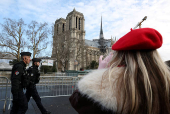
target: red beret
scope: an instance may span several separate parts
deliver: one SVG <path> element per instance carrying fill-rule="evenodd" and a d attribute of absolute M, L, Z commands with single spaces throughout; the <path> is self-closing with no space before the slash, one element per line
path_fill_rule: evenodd
<path fill-rule="evenodd" d="M 128 33 L 119 39 L 116 43 L 112 45 L 112 50 L 139 50 L 152 49 L 156 49 L 160 47 L 161 47 L 162 43 L 163 43 L 162 36 L 157 30 L 150 28 L 138 28 L 140 29 L 136 29 L 132 30 Z"/>

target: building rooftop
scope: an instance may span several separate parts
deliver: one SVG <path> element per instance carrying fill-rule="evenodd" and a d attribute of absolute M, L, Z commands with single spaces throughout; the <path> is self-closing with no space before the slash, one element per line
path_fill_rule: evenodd
<path fill-rule="evenodd" d="M 85 39 L 85 45 L 88 46 L 99 48 L 100 44 L 99 44 L 98 40 L 93 40 L 93 41 Z M 109 39 L 110 40 L 105 40 L 104 42 L 104 46 L 109 47 L 111 47 L 111 40 Z"/>
<path fill-rule="evenodd" d="M 0 63 L 0 70 L 12 70 L 12 66 L 4 62 Z"/>

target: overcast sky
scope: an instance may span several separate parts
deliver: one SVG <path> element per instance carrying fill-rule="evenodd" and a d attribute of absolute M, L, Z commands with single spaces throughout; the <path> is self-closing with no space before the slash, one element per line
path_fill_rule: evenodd
<path fill-rule="evenodd" d="M 149 27 L 154 28 L 162 34 L 163 38 L 163 46 L 158 50 L 164 61 L 165 60 L 170 60 L 170 50 L 169 52 L 170 46 L 170 0 L 0 0 L 0 23 L 3 23 L 3 18 L 9 18 L 17 20 L 21 18 L 23 19 L 25 23 L 29 24 L 33 20 L 40 22 L 46 22 L 50 25 L 55 22 L 56 19 L 61 18 L 66 18 L 67 14 L 73 10 L 74 8 L 78 11 L 84 14 L 85 20 L 85 28 L 86 34 L 84 38 L 90 40 L 99 38 L 100 28 L 101 17 L 102 15 L 104 36 L 107 40 L 113 37 L 119 38 L 124 35 L 140 21 L 141 21 L 144 16 L 147 16 L 147 20 L 142 23 L 142 27 Z M 52 47 L 48 46 L 50 47 L 44 52 L 52 52 Z"/>

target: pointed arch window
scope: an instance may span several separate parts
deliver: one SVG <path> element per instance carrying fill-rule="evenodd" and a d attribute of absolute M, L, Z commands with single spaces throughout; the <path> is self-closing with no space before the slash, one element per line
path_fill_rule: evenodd
<path fill-rule="evenodd" d="M 71 30 L 71 17 L 69 20 L 69 30 Z"/>
<path fill-rule="evenodd" d="M 64 32 L 64 31 L 65 27 L 64 29 L 65 24 L 63 22 L 62 32 Z"/>
<path fill-rule="evenodd" d="M 58 33 L 59 25 L 57 23 L 57 35 Z"/>
<path fill-rule="evenodd" d="M 76 16 L 76 29 L 77 27 L 77 22 L 78 18 Z"/>
<path fill-rule="evenodd" d="M 79 17 L 79 31 L 81 27 L 80 28 L 81 25 L 81 21 Z"/>

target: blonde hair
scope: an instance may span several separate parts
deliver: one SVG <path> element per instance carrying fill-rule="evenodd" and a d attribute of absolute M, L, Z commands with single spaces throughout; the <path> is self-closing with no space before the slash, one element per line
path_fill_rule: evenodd
<path fill-rule="evenodd" d="M 124 66 L 125 68 L 124 72 L 117 79 L 116 87 L 117 87 L 118 92 L 116 97 L 117 97 L 118 102 L 117 109 L 119 113 L 138 114 L 170 114 L 170 104 L 169 100 L 170 94 L 169 95 L 170 89 L 170 73 L 168 68 L 169 68 L 162 60 L 157 51 L 158 50 L 152 50 L 146 51 L 119 51 L 115 52 L 111 61 L 109 64 L 110 68 L 109 67 L 108 73 L 105 74 L 109 76 L 109 79 L 112 78 L 117 66 Z M 114 82 L 110 82 L 111 84 L 116 83 Z"/>

